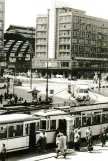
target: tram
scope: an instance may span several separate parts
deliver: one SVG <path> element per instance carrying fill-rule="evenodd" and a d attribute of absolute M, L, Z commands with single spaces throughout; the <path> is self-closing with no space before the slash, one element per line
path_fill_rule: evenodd
<path fill-rule="evenodd" d="M 35 116 L 40 117 L 40 124 L 39 131 L 37 131 L 37 135 L 36 135 L 38 139 L 38 136 L 40 132 L 41 131 L 45 131 L 47 138 L 47 144 L 51 144 L 55 142 L 57 128 L 58 129 L 61 131 L 63 131 L 64 127 L 66 127 L 66 123 L 65 118 L 67 115 L 68 114 L 64 111 L 53 109 L 49 109 L 51 110 L 42 110 L 33 114 Z"/>
<path fill-rule="evenodd" d="M 13 151 L 15 151 L 30 148 L 35 146 L 36 144 L 37 139 L 36 136 L 36 132 L 38 129 L 40 121 L 40 119 L 34 116 L 26 114 L 10 114 L 6 115 L 0 115 L 0 149 L 2 148 L 2 144 L 4 143 L 8 152 Z"/>
<path fill-rule="evenodd" d="M 104 126 L 107 130 L 108 128 L 108 103 L 103 103 L 101 104 L 94 104 L 86 106 L 78 106 L 70 107 L 70 113 L 62 110 L 52 109 L 53 110 L 42 111 L 38 113 L 38 112 L 33 115 L 40 117 L 40 128 L 39 126 L 40 131 L 43 130 L 44 130 L 47 135 L 47 144 L 54 143 L 57 130 L 67 133 L 68 141 L 70 141 L 70 131 L 73 127 L 76 130 L 79 126 L 81 130 L 81 138 L 85 138 L 85 132 L 88 127 L 90 127 L 92 131 L 92 135 L 96 137 L 99 136 L 102 129 Z"/>

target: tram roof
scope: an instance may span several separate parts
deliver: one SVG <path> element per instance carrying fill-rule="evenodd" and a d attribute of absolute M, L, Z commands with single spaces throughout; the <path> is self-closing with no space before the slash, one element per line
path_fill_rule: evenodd
<path fill-rule="evenodd" d="M 19 106 L 8 106 L 2 108 L 9 110 L 7 109 L 21 109 L 26 107 L 22 105 L 17 105 Z"/>
<path fill-rule="evenodd" d="M 54 109 L 50 109 L 52 110 L 41 111 L 34 113 L 34 115 L 39 116 L 45 116 L 43 117 L 48 116 L 55 116 L 60 115 L 64 115 L 68 114 L 64 111 Z"/>
<path fill-rule="evenodd" d="M 73 107 L 74 106 L 70 107 L 70 111 L 71 113 L 82 112 L 86 111 L 99 110 L 103 109 L 108 108 L 108 102 L 106 103 L 96 104 L 88 105 L 84 106 L 86 105 L 82 106 L 84 105 L 80 106 L 75 106 Z"/>
<path fill-rule="evenodd" d="M 0 115 L 0 124 L 10 123 L 14 123 L 15 121 L 15 123 L 20 122 L 28 121 L 37 120 L 40 118 L 36 117 L 31 116 L 33 115 L 23 114 L 9 114 L 7 115 Z"/>

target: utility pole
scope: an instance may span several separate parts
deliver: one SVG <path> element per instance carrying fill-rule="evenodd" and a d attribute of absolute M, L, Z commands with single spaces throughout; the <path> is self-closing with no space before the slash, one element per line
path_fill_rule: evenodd
<path fill-rule="evenodd" d="M 48 101 L 48 59 L 47 61 L 47 77 L 46 90 L 46 101 Z"/>
<path fill-rule="evenodd" d="M 32 55 L 33 51 L 31 45 L 30 46 L 31 50 L 30 48 L 31 51 L 30 58 L 30 89 L 32 89 Z"/>
<path fill-rule="evenodd" d="M 99 65 L 99 74 L 98 75 L 99 83 L 98 86 L 99 84 L 98 89 L 100 92 L 101 82 L 101 65 Z"/>

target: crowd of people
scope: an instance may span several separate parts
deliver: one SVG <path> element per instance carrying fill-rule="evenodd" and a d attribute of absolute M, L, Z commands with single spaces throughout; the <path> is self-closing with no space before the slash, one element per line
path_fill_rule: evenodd
<path fill-rule="evenodd" d="M 58 133 L 56 137 L 56 144 L 57 148 L 56 153 L 57 153 L 56 158 L 58 158 L 59 154 L 60 153 L 64 155 L 64 159 L 66 157 L 67 149 L 68 148 L 74 149 L 76 151 L 80 151 L 81 145 L 81 131 L 79 126 L 77 130 L 72 127 L 71 126 L 70 133 L 70 141 L 67 145 L 67 138 L 65 132 L 64 134 L 59 132 Z M 92 152 L 93 150 L 93 140 L 92 129 L 91 131 L 90 127 L 88 127 L 85 132 L 85 136 L 87 148 L 88 152 Z M 105 127 L 103 127 L 100 134 L 99 138 L 101 139 L 101 145 L 102 147 L 105 146 L 107 138 L 107 132 Z"/>
<path fill-rule="evenodd" d="M 0 95 L 0 102 L 2 105 L 3 101 L 7 102 L 7 104 L 18 104 L 23 103 L 27 100 L 24 101 L 22 97 L 19 97 L 15 94 L 10 93 L 12 94 L 8 94 L 6 91 L 3 96 L 3 94 Z"/>
<path fill-rule="evenodd" d="M 27 100 L 25 100 L 21 97 L 18 97 L 17 94 L 11 94 L 13 93 L 8 94 L 6 91 L 4 94 L 0 94 L 0 103 L 3 104 L 4 100 L 7 104 L 11 105 L 16 104 L 21 104 L 25 105 L 25 106 L 29 104 L 31 102 L 27 102 Z M 35 100 L 32 100 L 31 103 L 32 104 L 43 102 L 42 97 L 43 96 L 39 96 L 39 98 Z"/>

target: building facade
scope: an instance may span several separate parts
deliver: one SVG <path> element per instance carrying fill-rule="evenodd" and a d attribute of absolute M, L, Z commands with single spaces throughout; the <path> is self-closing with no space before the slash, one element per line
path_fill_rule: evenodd
<path fill-rule="evenodd" d="M 38 70 L 43 69 L 43 71 L 46 67 L 45 58 L 46 60 L 49 56 L 49 41 L 50 33 L 49 34 L 50 27 L 50 23 L 54 24 L 54 30 L 51 32 L 55 32 L 54 35 L 54 41 L 53 46 L 55 49 L 53 54 L 53 58 L 49 61 L 49 70 L 52 72 L 68 73 L 68 74 L 80 76 L 83 74 L 87 76 L 94 75 L 92 74 L 96 71 L 100 71 L 104 72 L 108 70 L 108 20 L 103 19 L 87 15 L 85 11 L 75 9 L 67 7 L 64 7 L 60 8 L 55 8 L 54 14 L 56 18 L 51 21 L 50 20 L 50 13 L 51 11 L 49 9 L 48 15 L 44 16 L 44 18 L 42 16 L 38 16 L 37 20 L 36 25 L 36 48 L 34 64 L 36 64 Z M 45 23 L 46 28 L 41 28 L 40 32 L 38 31 L 40 27 L 44 26 L 43 19 L 47 19 L 46 20 L 46 25 Z M 39 27 L 38 20 L 41 19 L 41 26 L 40 25 Z M 41 37 L 41 45 L 37 44 L 38 40 L 39 42 Z M 42 35 L 39 38 L 38 35 L 38 34 Z M 44 42 L 45 40 L 45 44 L 44 46 Z M 46 33 L 46 38 L 45 36 Z"/>
<path fill-rule="evenodd" d="M 6 63 L 4 51 L 4 29 L 5 15 L 5 0 L 0 0 L 0 74 L 1 76 L 3 72 L 1 71 L 6 67 Z"/>

